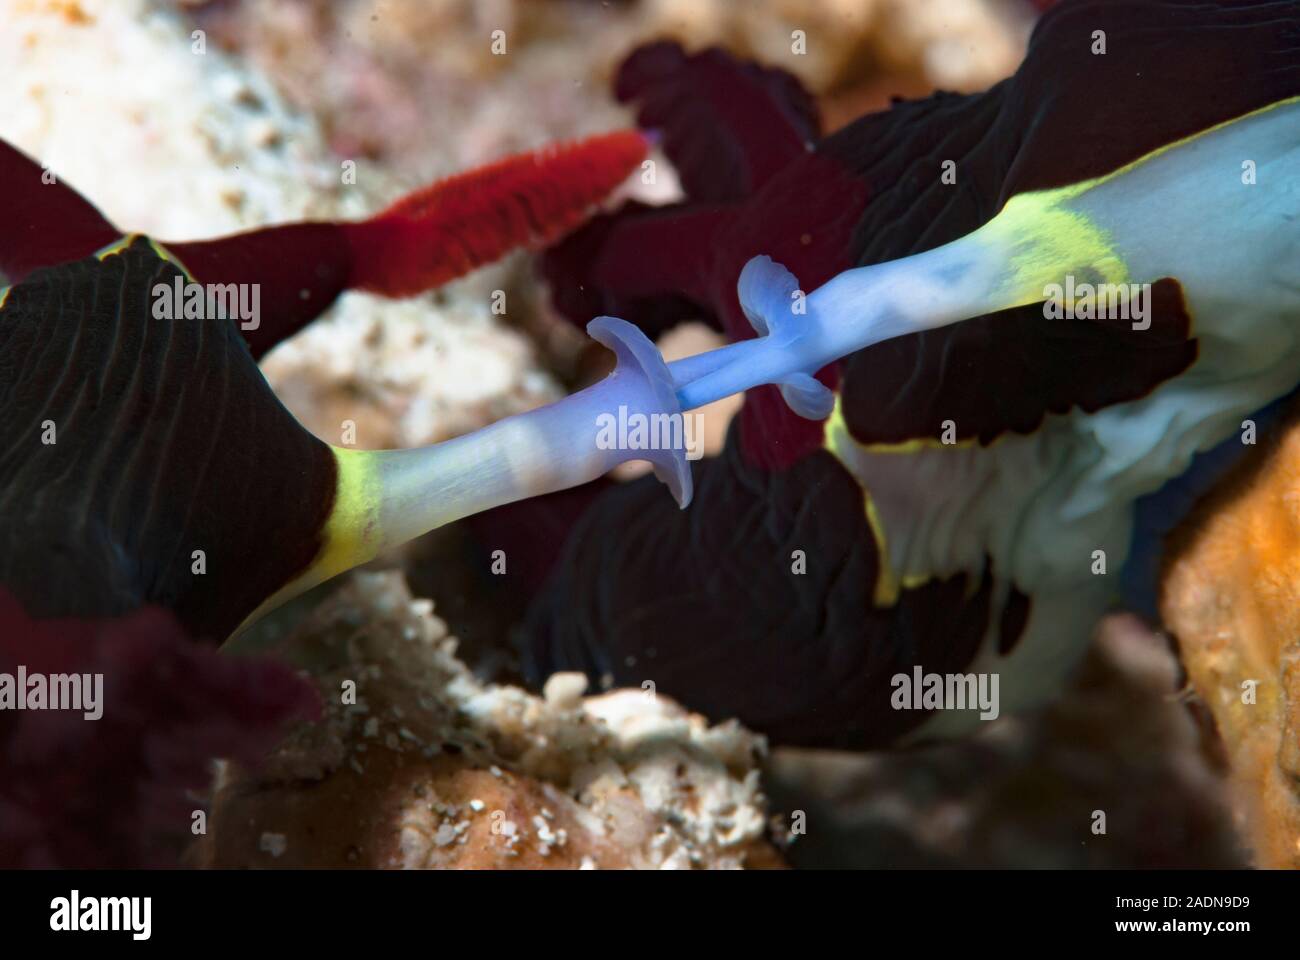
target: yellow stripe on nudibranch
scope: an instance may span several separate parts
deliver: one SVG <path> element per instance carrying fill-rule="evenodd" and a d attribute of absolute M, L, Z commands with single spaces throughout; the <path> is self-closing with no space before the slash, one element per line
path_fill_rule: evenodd
<path fill-rule="evenodd" d="M 110 256 L 118 254 L 125 250 L 140 235 L 136 234 L 126 234 L 119 238 L 119 239 L 95 252 L 94 257 L 101 262 Z"/>
<path fill-rule="evenodd" d="M 878 607 L 892 606 L 897 603 L 901 592 L 900 578 L 895 571 L 890 560 L 885 530 L 874 500 L 866 488 L 862 487 L 866 518 L 877 547 L 879 571 L 873 593 L 873 603 Z"/>
<path fill-rule="evenodd" d="M 1085 194 L 1193 141 L 1254 116 L 1299 102 L 1300 97 L 1292 97 L 1261 107 L 1162 146 L 1102 176 L 1058 188 L 1018 194 L 1011 197 L 994 217 L 956 244 L 972 241 L 981 249 L 981 259 L 999 265 L 1000 275 L 987 293 L 988 312 L 1041 303 L 1050 299 L 1048 289 L 1063 284 L 1071 273 L 1082 283 L 1119 285 L 1137 280 L 1152 282 L 1160 277 L 1133 277 L 1119 242 L 1108 226 L 1096 219 L 1082 200 Z M 843 416 L 842 395 L 837 392 L 832 412 L 824 423 L 823 446 L 847 469 L 862 489 L 866 519 L 879 553 L 879 570 L 872 598 L 877 607 L 896 604 L 902 591 L 930 580 L 930 573 L 900 573 L 891 563 L 888 536 L 881 512 L 860 474 L 860 454 L 916 454 L 927 450 L 960 449 L 979 445 L 974 436 L 948 445 L 935 437 L 915 437 L 896 443 L 860 443 L 850 432 Z M 1011 433 L 1002 432 L 991 442 L 996 443 Z M 967 591 L 973 591 L 979 584 L 971 580 Z"/>
<path fill-rule="evenodd" d="M 878 575 L 873 591 L 873 603 L 878 607 L 888 607 L 897 604 L 902 590 L 918 587 L 932 578 L 928 573 L 907 573 L 901 575 L 895 570 L 889 554 L 887 533 L 875 501 L 844 455 L 843 442 L 876 452 L 874 448 L 859 444 L 852 437 L 843 418 L 841 397 L 837 391 L 834 407 L 824 426 L 823 445 L 846 469 L 862 490 L 866 519 L 876 545 L 878 556 Z"/>
<path fill-rule="evenodd" d="M 379 528 L 382 494 L 377 473 L 377 463 L 371 452 L 330 446 L 336 465 L 335 499 L 329 516 L 322 531 L 322 545 L 311 565 L 268 601 L 271 606 L 372 559 L 377 555 L 380 542 Z"/>
<path fill-rule="evenodd" d="M 1163 145 L 1108 173 L 1096 178 L 1061 188 L 1057 191 L 1042 191 L 1046 192 L 1069 192 L 1071 197 L 1080 194 L 1098 185 L 1117 178 L 1166 153 L 1179 148 L 1203 137 L 1243 121 L 1287 105 L 1300 103 L 1300 95 L 1282 99 L 1205 128 L 1184 138 Z"/>
<path fill-rule="evenodd" d="M 913 438 L 895 443 L 882 442 L 865 444 L 852 440 L 860 448 L 872 453 L 889 454 L 911 454 L 930 449 L 952 450 L 973 447 L 978 444 L 978 438 L 970 437 L 947 443 L 933 437 L 926 436 Z"/>
<path fill-rule="evenodd" d="M 378 553 L 381 494 L 377 473 L 377 464 L 369 452 L 330 446 L 336 465 L 335 501 L 322 531 L 322 546 L 310 565 L 261 604 L 242 622 L 236 633 L 288 600 L 345 571 L 371 560 Z"/>
<path fill-rule="evenodd" d="M 1022 304 L 1044 301 L 1044 288 L 1062 281 L 1061 269 L 1092 269 L 1098 276 L 1086 278 L 1093 283 L 1121 284 L 1131 280 L 1128 266 L 1117 251 L 1112 233 L 1078 209 L 1072 208 L 1069 202 L 1172 151 L 1239 122 L 1300 101 L 1300 96 L 1287 98 L 1200 130 L 1192 135 L 1164 145 L 1104 175 L 1060 188 L 1023 193 L 1010 198 L 996 216 L 975 232 L 1006 249 L 1010 267 L 1006 291 Z"/>
<path fill-rule="evenodd" d="M 118 240 L 96 251 L 94 255 L 97 260 L 102 261 L 108 257 L 119 254 L 138 239 L 144 239 L 159 258 L 174 265 L 185 277 L 187 281 L 194 282 L 194 277 L 179 258 L 165 246 L 147 235 L 136 233 L 130 233 L 123 236 Z"/>
<path fill-rule="evenodd" d="M 376 461 L 367 451 L 330 447 L 337 464 L 337 478 L 335 502 L 323 533 L 324 542 L 320 553 L 306 574 L 318 577 L 317 583 L 373 558 L 378 553 L 381 494 Z"/>
<path fill-rule="evenodd" d="M 1081 184 L 1066 188 L 1018 195 L 1010 199 L 999 214 L 976 233 L 1006 250 L 1007 274 L 1006 281 L 1008 298 L 1019 304 L 1030 304 L 1047 300 L 1046 287 L 1064 282 L 1062 270 L 1089 269 L 1096 274 L 1086 278 L 1089 283 L 1121 284 L 1129 280 L 1129 269 L 1117 251 L 1109 231 L 1095 223 L 1085 213 L 1068 208 L 1067 201 L 1088 189 L 1091 184 Z"/>

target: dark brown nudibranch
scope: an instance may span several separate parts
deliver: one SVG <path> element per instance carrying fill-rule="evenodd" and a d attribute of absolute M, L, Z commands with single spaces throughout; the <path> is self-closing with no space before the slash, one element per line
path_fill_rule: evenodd
<path fill-rule="evenodd" d="M 37 617 L 114 617 L 151 604 L 171 609 L 194 636 L 220 641 L 295 571 L 305 568 L 322 547 L 322 528 L 334 501 L 335 464 L 327 446 L 306 432 L 277 400 L 242 340 L 237 324 L 223 318 L 157 319 L 152 308 L 155 287 L 186 279 L 180 268 L 146 238 L 134 237 L 99 255 L 38 270 L 9 290 L 0 312 L 0 380 L 3 384 L 5 454 L 0 469 L 4 523 L 0 530 L 0 580 Z"/>
<path fill-rule="evenodd" d="M 504 161 L 421 190 L 361 223 L 295 223 L 216 240 L 165 245 L 139 235 L 122 236 L 93 207 L 64 184 L 48 182 L 35 162 L 0 142 L 1 197 L 8 209 L 7 239 L 0 239 L 0 271 L 14 283 L 0 293 L 0 585 L 34 618 L 115 618 L 149 606 L 171 611 L 190 636 L 220 643 L 262 609 L 458 515 L 560 483 L 579 482 L 614 465 L 606 457 L 569 457 L 558 472 L 534 449 L 531 467 L 518 451 L 545 441 L 507 421 L 478 436 L 419 451 L 366 452 L 333 448 L 309 434 L 281 404 L 258 369 L 256 357 L 309 322 L 348 287 L 401 297 L 440 284 L 519 245 L 543 242 L 575 223 L 638 163 L 648 145 L 641 133 L 624 132 Z M 251 287 L 262 313 L 252 324 L 230 314 L 221 291 Z M 663 367 L 652 347 L 644 356 Z"/>
<path fill-rule="evenodd" d="M 170 609 L 193 636 L 219 642 L 259 612 L 391 547 L 451 521 L 518 499 L 582 484 L 628 459 L 650 458 L 681 503 L 690 497 L 685 450 L 625 450 L 599 442 L 602 413 L 624 407 L 635 413 L 679 415 L 671 376 L 659 353 L 638 330 L 612 317 L 594 320 L 588 331 L 617 354 L 619 367 L 601 383 L 555 403 L 441 444 L 408 450 L 368 451 L 331 447 L 313 436 L 283 407 L 263 377 L 234 323 L 224 317 L 160 319 L 154 306 L 161 291 L 192 282 L 164 248 L 138 235 L 84 260 L 37 271 L 8 291 L 0 310 L 0 341 L 7 455 L 0 466 L 4 524 L 0 537 L 0 580 L 35 617 L 116 617 L 146 605 Z"/>

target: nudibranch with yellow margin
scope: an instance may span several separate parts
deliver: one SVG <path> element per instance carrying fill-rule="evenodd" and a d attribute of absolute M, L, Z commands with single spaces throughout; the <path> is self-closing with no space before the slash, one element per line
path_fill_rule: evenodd
<path fill-rule="evenodd" d="M 1286 317 L 1296 303 L 1295 285 L 1283 266 L 1300 240 L 1294 221 L 1300 186 L 1293 175 L 1300 157 L 1300 98 L 1290 98 L 1162 148 L 1106 176 L 1068 187 L 1013 196 L 997 216 L 966 237 L 910 257 L 847 271 L 805 295 L 794 275 L 767 257 L 753 258 L 740 274 L 737 296 L 759 337 L 673 364 L 682 404 L 688 409 L 767 383 L 780 384 L 792 411 L 817 421 L 829 415 L 834 398 L 812 375 L 835 360 L 883 341 L 1039 302 L 1065 309 L 1059 300 L 1067 289 L 1126 288 L 1177 278 L 1194 317 L 1202 294 L 1212 300 L 1233 292 L 1259 300 L 1261 315 Z M 1241 178 L 1242 158 L 1249 159 L 1253 177 L 1271 177 L 1282 189 L 1248 191 Z M 1240 336 L 1240 329 L 1215 330 L 1212 323 L 1201 323 L 1198 336 Z M 1221 242 L 1207 246 L 1202 231 L 1213 224 Z M 1134 312 L 1149 309 L 1139 301 L 1132 304 Z M 1050 305 L 1044 309 L 1045 323 L 1053 318 Z"/>
<path fill-rule="evenodd" d="M 1156 285 L 1177 285 L 1178 307 L 1200 344 L 1196 362 L 1137 401 L 1051 418 L 1031 437 L 1000 436 L 986 446 L 934 435 L 896 444 L 858 442 L 838 416 L 827 427 L 827 447 L 861 483 L 868 525 L 881 554 L 874 599 L 882 608 L 896 605 L 901 589 L 986 564 L 1001 572 L 1003 605 L 1010 590 L 1033 598 L 1039 609 L 1014 656 L 1001 656 L 996 635 L 971 669 L 1001 674 L 1003 703 L 1009 710 L 1040 703 L 1086 643 L 1090 624 L 1118 600 L 1118 589 L 1098 571 L 1124 567 L 1135 501 L 1187 470 L 1193 458 L 1236 436 L 1243 419 L 1288 392 L 1300 381 L 1300 283 L 1290 268 L 1300 242 L 1300 100 L 1291 97 L 1167 146 L 1104 177 L 1069 187 L 1014 196 L 998 215 L 967 236 L 918 255 L 843 272 L 806 295 L 791 273 L 765 256 L 749 261 L 738 280 L 738 300 L 759 336 L 671 366 L 683 410 L 767 383 L 777 383 L 794 413 L 817 421 L 837 411 L 839 397 L 813 376 L 830 363 L 886 340 L 1039 303 L 1047 326 L 1068 309 L 1105 323 L 1125 323 L 1138 333 L 1152 329 Z M 938 714 L 925 729 L 931 735 L 966 727 L 970 715 Z M 1100 305 L 1059 302 L 1064 291 L 1077 289 L 1102 298 Z M 1117 289 L 1134 297 L 1122 317 L 1104 301 Z M 933 474 L 946 470 L 966 483 L 964 495 Z M 979 538 L 953 533 L 960 525 L 983 527 Z M 1205 243 L 1205 224 L 1217 225 L 1217 243 Z M 985 496 L 995 477 L 1001 489 L 995 502 Z M 1250 159 L 1251 177 L 1243 177 L 1242 158 Z M 964 411 L 952 409 L 954 428 Z"/>
<path fill-rule="evenodd" d="M 173 866 L 190 830 L 195 797 L 209 789 L 214 757 L 254 763 L 293 720 L 310 719 L 320 704 L 315 686 L 279 659 L 214 649 L 260 610 L 415 530 L 415 511 L 432 525 L 456 512 L 453 503 L 418 502 L 417 480 L 433 485 L 453 473 L 474 482 L 427 489 L 475 505 L 543 481 L 505 456 L 558 416 L 498 427 L 481 445 L 452 444 L 446 456 L 362 454 L 331 448 L 309 434 L 282 406 L 257 368 L 257 357 L 316 318 L 346 289 L 397 297 L 430 289 L 518 247 L 547 242 L 579 223 L 645 157 L 650 137 L 625 131 L 516 156 L 421 189 L 364 221 L 283 223 L 217 239 L 164 243 L 120 231 L 63 180 L 0 140 L 0 641 L 0 672 L 102 677 L 101 719 L 68 724 L 55 711 L 34 711 L 0 729 L 0 863 L 6 866 L 118 867 Z M 593 329 L 625 357 L 616 382 L 667 376 L 616 321 Z M 558 473 L 581 478 L 596 457 L 566 459 Z M 236 318 L 229 310 L 231 290 L 261 310 Z M 675 462 L 662 466 L 683 498 L 689 490 Z M 564 408 L 585 424 L 591 393 Z M 574 437 L 565 433 L 550 452 L 569 454 Z M 411 515 L 375 507 L 388 495 Z"/>
<path fill-rule="evenodd" d="M 291 596 L 443 524 L 507 502 L 586 483 L 629 459 L 648 460 L 683 507 L 692 495 L 685 445 L 629 448 L 609 432 L 610 421 L 681 422 L 671 379 L 660 353 L 638 329 L 614 317 L 589 323 L 590 336 L 613 351 L 618 365 L 605 380 L 554 403 L 446 442 L 415 449 L 366 451 L 328 446 L 300 425 L 271 392 L 233 322 L 224 316 L 182 317 L 155 309 L 157 292 L 196 282 L 165 246 L 132 235 L 84 260 L 37 270 L 9 290 L 0 313 L 3 386 L 14 442 L 0 462 L 5 548 L 0 560 L 3 583 L 33 615 L 118 615 L 150 603 L 171 609 L 196 636 L 219 639 Z M 40 425 L 55 432 L 43 443 Z"/>
<path fill-rule="evenodd" d="M 714 353 L 669 364 L 683 409 L 744 389 L 748 394 L 721 456 L 695 465 L 696 501 L 690 517 L 674 518 L 646 483 L 601 491 L 578 518 L 563 550 L 538 580 L 520 646 L 526 673 L 537 682 L 559 669 L 636 686 L 648 680 L 709 717 L 735 717 L 783 743 L 862 748 L 971 726 L 978 712 L 895 703 L 893 680 L 923 674 L 1000 677 L 1003 712 L 1050 700 L 1086 648 L 1100 616 L 1121 602 L 1152 613 L 1160 538 L 1242 450 L 1243 423 L 1265 440 L 1273 414 L 1298 383 L 1296 250 L 1300 4 L 1157 0 L 1079 0 L 1058 4 L 1039 21 L 1016 75 L 982 93 L 900 101 L 821 136 L 811 103 L 791 77 L 710 51 L 692 55 L 666 43 L 637 49 L 619 69 L 615 92 L 658 130 L 685 186 L 686 200 L 657 209 L 630 204 L 593 222 L 543 256 L 560 308 L 575 321 L 592 305 L 660 334 L 679 316 L 704 318 L 734 342 Z M 636 529 L 637 546 L 599 540 L 609 529 Z"/>
<path fill-rule="evenodd" d="M 608 425 L 619 420 L 647 425 L 645 437 L 674 435 L 650 432 L 649 425 L 683 422 L 664 359 L 639 329 L 617 318 L 599 317 L 588 324 L 589 335 L 616 355 L 616 369 L 600 382 L 543 407 L 506 418 L 455 439 L 419 448 L 371 451 L 331 447 L 337 466 L 336 496 L 324 530 L 322 550 L 308 568 L 270 598 L 248 620 L 332 576 L 371 560 L 381 552 L 459 519 L 532 496 L 568 489 L 592 481 L 630 460 L 647 460 L 682 509 L 690 503 L 692 484 L 685 445 L 621 447 Z"/>
<path fill-rule="evenodd" d="M 477 508 L 598 475 L 618 461 L 614 448 L 582 448 L 593 436 L 597 386 L 529 419 L 503 421 L 476 438 L 443 444 L 436 450 L 364 454 L 332 448 L 311 436 L 279 403 L 257 368 L 256 358 L 315 318 L 348 288 L 399 298 L 437 286 L 513 249 L 551 240 L 576 224 L 641 161 L 653 138 L 631 129 L 519 155 L 433 184 L 360 221 L 289 223 L 216 239 L 168 243 L 121 231 L 61 179 L 49 179 L 39 163 L 0 140 L 0 204 L 6 211 L 0 238 L 0 276 L 11 282 L 0 301 L 0 394 L 5 410 L 0 470 L 0 587 L 36 618 L 108 618 L 153 605 L 170 611 L 192 637 L 219 641 L 275 603 L 404 539 Z M 593 321 L 592 335 L 615 350 L 621 366 L 605 383 L 635 409 L 642 388 L 655 393 L 655 413 L 672 414 L 673 395 L 662 361 L 641 333 L 615 319 Z M 689 475 L 671 453 L 648 452 L 680 498 L 689 498 Z M 259 306 L 256 317 L 233 316 L 231 292 Z"/>

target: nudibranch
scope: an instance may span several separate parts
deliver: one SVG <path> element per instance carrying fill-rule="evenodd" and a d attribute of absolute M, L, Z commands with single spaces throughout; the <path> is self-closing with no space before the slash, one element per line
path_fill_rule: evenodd
<path fill-rule="evenodd" d="M 0 584 L 37 618 L 118 616 L 148 605 L 171 610 L 192 637 L 221 642 L 260 610 L 450 519 L 521 496 L 590 479 L 615 464 L 617 451 L 578 452 L 581 436 L 567 424 L 596 422 L 584 405 L 609 390 L 638 403 L 632 380 L 662 378 L 665 401 L 673 400 L 671 381 L 658 354 L 631 325 L 610 318 L 592 323 L 592 335 L 619 352 L 620 367 L 608 381 L 542 412 L 498 423 L 478 435 L 420 450 L 376 452 L 331 447 L 308 433 L 279 403 L 256 366 L 256 357 L 312 320 L 346 288 L 402 296 L 437 286 L 524 243 L 546 242 L 573 225 L 633 169 L 647 150 L 647 138 L 631 130 L 534 155 L 516 157 L 417 192 L 364 222 L 288 224 L 210 241 L 165 243 L 117 231 L 67 186 L 42 183 L 42 168 L 10 147 L 0 145 L 0 171 L 10 223 L 0 267 L 14 282 L 0 294 L 0 392 L 5 408 L 5 455 L 0 467 Z M 221 290 L 253 289 L 259 312 L 251 321 L 232 315 Z M 537 433 L 554 434 L 553 449 L 537 451 Z"/>
<path fill-rule="evenodd" d="M 523 653 L 535 679 L 569 668 L 624 686 L 647 682 L 712 717 L 736 717 L 780 742 L 861 748 L 970 728 L 982 711 L 898 696 L 917 676 L 996 676 L 1002 714 L 1045 701 L 1081 656 L 1101 615 L 1120 602 L 1163 532 L 1300 381 L 1300 3 L 1078 0 L 1057 5 L 1039 21 L 1017 74 L 982 94 L 901 102 L 821 137 L 810 101 L 785 74 L 662 43 L 637 50 L 619 71 L 617 93 L 658 130 L 688 199 L 663 208 L 632 205 L 598 218 L 545 254 L 543 267 L 566 314 L 617 313 L 654 335 L 684 317 L 706 317 L 735 341 L 720 350 L 669 365 L 683 410 L 739 390 L 750 391 L 720 458 L 697 465 L 693 509 L 680 516 L 644 481 L 594 492 L 529 609 Z M 526 530 L 526 514 L 499 514 Z"/>
<path fill-rule="evenodd" d="M 204 786 L 211 756 L 255 756 L 285 721 L 313 707 L 312 689 L 291 668 L 269 659 L 218 656 L 215 645 L 279 601 L 408 538 L 468 512 L 592 479 L 636 453 L 598 445 L 598 416 L 605 408 L 675 412 L 675 386 L 660 355 L 638 329 L 612 317 L 591 322 L 590 333 L 615 352 L 619 366 L 606 380 L 551 407 L 498 423 L 477 434 L 421 450 L 365 452 L 329 446 L 308 433 L 279 402 L 258 369 L 256 357 L 315 318 L 346 288 L 402 296 L 443 283 L 520 245 L 546 243 L 576 224 L 635 168 L 649 148 L 646 136 L 628 130 L 515 158 L 434 185 L 359 223 L 292 223 L 210 241 L 163 243 L 117 230 L 89 203 L 17 150 L 0 141 L 0 272 L 9 282 L 0 301 L 0 673 L 8 678 L 0 702 L 0 863 L 11 865 L 133 865 L 168 862 L 164 838 L 189 831 L 187 789 Z M 72 714 L 14 710 L 13 676 L 102 674 L 104 694 L 94 723 Z M 655 466 L 679 499 L 690 497 L 684 452 L 665 451 Z M 260 308 L 254 317 L 232 316 L 229 292 L 250 289 Z"/>

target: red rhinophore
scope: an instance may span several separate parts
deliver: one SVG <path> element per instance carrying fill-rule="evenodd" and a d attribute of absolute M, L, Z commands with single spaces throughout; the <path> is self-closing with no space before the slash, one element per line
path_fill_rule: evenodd
<path fill-rule="evenodd" d="M 351 286 L 394 297 L 409 296 L 459 277 L 521 245 L 550 243 L 575 226 L 646 157 L 654 138 L 630 129 L 512 157 L 415 192 L 374 217 L 356 224 L 325 221 L 272 225 L 216 239 L 165 243 L 199 282 L 258 285 L 261 293 L 261 323 L 243 332 L 254 356 L 258 357 L 314 320 Z M 117 240 L 122 234 L 70 186 L 49 179 L 36 161 L 0 140 L 0 208 L 7 218 L 0 234 L 0 274 L 17 283 L 36 268 L 82 258 Z"/>
<path fill-rule="evenodd" d="M 348 286 L 392 296 L 406 296 L 442 284 L 500 257 L 515 246 L 548 244 L 573 227 L 644 159 L 650 147 L 649 137 L 631 129 L 514 156 L 479 169 L 448 178 L 407 196 L 367 221 L 342 225 L 352 252 Z"/>

